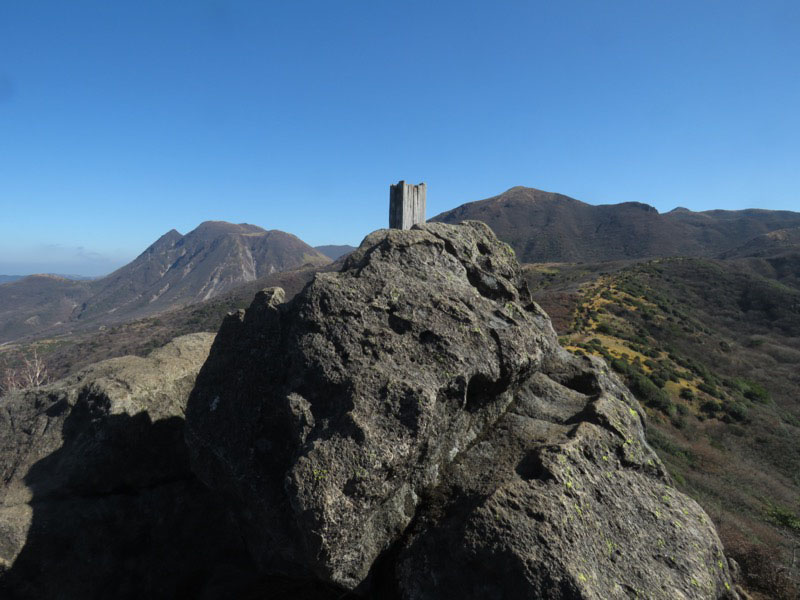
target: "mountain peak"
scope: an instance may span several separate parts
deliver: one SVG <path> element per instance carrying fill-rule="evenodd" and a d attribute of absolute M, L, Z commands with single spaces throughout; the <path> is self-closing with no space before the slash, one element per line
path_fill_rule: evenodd
<path fill-rule="evenodd" d="M 659 214 L 656 208 L 648 204 L 634 201 L 626 202 L 620 203 L 613 206 L 622 207 L 636 209 L 651 213 Z"/>
<path fill-rule="evenodd" d="M 524 186 L 515 186 L 510 188 L 497 197 L 502 197 L 508 195 L 517 195 L 524 194 L 530 196 L 561 196 L 555 193 L 536 188 Z"/>
<path fill-rule="evenodd" d="M 266 233 L 265 229 L 251 224 L 245 223 L 236 224 L 224 221 L 216 221 L 211 220 L 203 222 L 199 225 L 187 235 L 198 236 L 218 236 L 228 234 L 243 234 Z"/>

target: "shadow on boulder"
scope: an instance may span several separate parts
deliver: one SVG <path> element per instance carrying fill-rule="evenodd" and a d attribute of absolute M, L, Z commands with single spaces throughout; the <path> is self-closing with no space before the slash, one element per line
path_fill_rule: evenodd
<path fill-rule="evenodd" d="M 35 463 L 22 479 L 32 494 L 28 504 L 32 511 L 24 545 L 3 577 L 0 589 L 7 598 L 221 598 L 245 591 L 254 581 L 253 571 L 236 526 L 222 502 L 191 474 L 183 441 L 183 419 L 175 416 L 152 423 L 147 413 L 95 416 L 92 402 L 80 399 L 62 425 L 63 446 Z M 61 410 L 55 404 L 48 412 Z"/>

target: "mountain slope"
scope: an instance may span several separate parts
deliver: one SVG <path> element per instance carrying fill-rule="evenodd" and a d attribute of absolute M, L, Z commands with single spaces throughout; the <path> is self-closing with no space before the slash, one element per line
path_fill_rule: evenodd
<path fill-rule="evenodd" d="M 75 310 L 83 304 L 91 295 L 91 283 L 87 281 L 75 281 L 48 275 L 33 275 L 0 286 L 0 342 L 8 341 L 68 321 Z"/>
<path fill-rule="evenodd" d="M 557 325 L 563 343 L 574 352 L 602 356 L 626 381 L 650 414 L 648 437 L 683 491 L 693 496 L 714 517 L 728 552 L 740 562 L 748 584 L 773 598 L 797 599 L 800 570 L 792 558 L 793 547 L 800 545 L 800 406 L 797 401 L 800 354 L 800 290 L 743 268 L 741 261 L 675 258 L 654 260 L 626 266 L 598 266 L 593 276 L 576 270 L 574 265 L 548 265 L 549 282 L 544 281 L 539 265 L 530 265 L 526 276 L 536 290 L 535 297 L 548 312 L 571 312 L 571 319 L 563 317 Z"/>
<path fill-rule="evenodd" d="M 345 255 L 350 253 L 356 249 L 354 246 L 346 245 L 325 245 L 321 246 L 316 246 L 314 248 L 332 260 L 336 260 Z"/>
<path fill-rule="evenodd" d="M 777 280 L 783 284 L 800 290 L 800 228 L 778 230 L 752 238 L 743 245 L 724 253 L 719 257 L 737 266 L 740 270 L 755 275 Z"/>
<path fill-rule="evenodd" d="M 97 282 L 92 300 L 76 314 L 76 319 L 86 319 L 96 315 L 120 311 L 133 316 L 151 313 L 170 307 L 209 299 L 241 283 L 252 281 L 269 274 L 309 264 L 319 266 L 329 263 L 329 259 L 291 234 L 275 230 L 267 231 L 254 225 L 219 222 L 205 222 L 184 237 L 173 230 L 163 236 L 132 262 Z"/>
<path fill-rule="evenodd" d="M 653 207 L 639 203 L 627 203 L 593 206 L 566 196 L 525 187 L 514 187 L 500 195 L 484 200 L 468 203 L 434 217 L 432 221 L 455 223 L 465 220 L 479 220 L 488 224 L 499 237 L 511 245 L 523 262 L 578 262 L 635 259 L 665 256 L 713 256 L 739 245 L 746 239 L 778 229 L 800 226 L 800 213 L 762 210 L 692 212 L 682 208 L 663 215 Z"/>
<path fill-rule="evenodd" d="M 275 230 L 268 231 L 253 225 L 206 221 L 185 236 L 174 230 L 167 232 L 133 261 L 104 278 L 89 282 L 73 282 L 58 278 L 31 277 L 0 287 L 0 342 L 49 330 L 53 333 L 70 329 L 125 321 L 212 298 L 242 283 L 253 281 L 270 274 L 309 265 L 322 266 L 331 262 L 328 258 L 293 235 Z"/>

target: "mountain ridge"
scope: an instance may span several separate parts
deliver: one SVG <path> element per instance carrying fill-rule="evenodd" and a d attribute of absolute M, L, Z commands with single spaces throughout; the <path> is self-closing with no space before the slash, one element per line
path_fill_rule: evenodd
<path fill-rule="evenodd" d="M 161 236 L 128 264 L 100 279 L 80 282 L 46 276 L 30 276 L 0 287 L 0 342 L 50 330 L 56 331 L 91 325 L 100 325 L 143 317 L 179 306 L 209 299 L 239 284 L 256 280 L 266 275 L 309 265 L 320 267 L 329 263 L 330 259 L 293 235 L 279 230 L 268 230 L 246 223 L 236 224 L 219 221 L 205 221 L 184 236 L 173 228 Z"/>
<path fill-rule="evenodd" d="M 741 244 L 745 240 L 779 229 L 800 226 L 800 212 L 747 209 L 740 211 L 715 210 L 696 212 L 681 208 L 662 214 L 653 207 L 640 202 L 594 205 L 560 194 L 517 185 L 496 196 L 463 204 L 433 217 L 429 221 L 451 223 L 467 220 L 479 220 L 488 224 L 500 238 L 509 243 L 523 262 L 581 262 L 652 258 L 668 256 L 714 256 Z"/>

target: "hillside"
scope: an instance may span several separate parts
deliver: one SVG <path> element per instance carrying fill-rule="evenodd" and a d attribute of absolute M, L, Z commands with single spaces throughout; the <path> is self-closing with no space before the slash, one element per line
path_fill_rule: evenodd
<path fill-rule="evenodd" d="M 102 279 L 84 282 L 76 282 L 54 277 L 33 276 L 0 287 L 0 342 L 6 342 L 28 335 L 53 334 L 122 322 L 210 299 L 240 284 L 253 281 L 271 274 L 307 265 L 321 266 L 331 262 L 328 258 L 292 235 L 276 230 L 268 231 L 252 225 L 220 222 L 206 222 L 184 236 L 173 229 L 161 237 L 132 262 Z"/>
<path fill-rule="evenodd" d="M 107 326 L 100 331 L 93 330 L 41 338 L 34 341 L 14 342 L 0 347 L 0 374 L 7 368 L 20 368 L 24 363 L 24 358 L 33 355 L 34 351 L 46 362 L 50 379 L 58 379 L 72 374 L 78 370 L 108 358 L 130 355 L 144 356 L 154 349 L 181 335 L 198 332 L 216 332 L 227 312 L 248 306 L 255 294 L 263 288 L 274 286 L 282 287 L 289 298 L 298 293 L 317 271 L 314 267 L 276 273 L 235 287 L 211 299 L 166 311 L 157 315 Z"/>
<path fill-rule="evenodd" d="M 800 212 L 758 210 L 691 212 L 683 208 L 664 214 L 645 204 L 633 202 L 594 206 L 566 196 L 525 187 L 515 187 L 495 197 L 462 205 L 433 217 L 432 221 L 456 223 L 466 220 L 479 220 L 488 224 L 499 237 L 511 245 L 522 262 L 577 262 L 610 261 L 671 256 L 714 256 L 738 246 L 745 240 L 774 230 L 800 226 Z"/>
<path fill-rule="evenodd" d="M 356 249 L 355 247 L 348 245 L 325 245 L 321 246 L 317 246 L 314 248 L 332 260 L 336 260 L 345 255 L 350 253 Z"/>
<path fill-rule="evenodd" d="M 0 343 L 16 339 L 47 328 L 57 323 L 67 322 L 74 313 L 92 294 L 90 282 L 74 281 L 47 275 L 32 275 L 16 281 L 0 285 Z"/>
<path fill-rule="evenodd" d="M 741 262 L 678 258 L 599 267 L 590 272 L 572 265 L 527 266 L 526 275 L 544 309 L 563 316 L 556 324 L 563 344 L 576 353 L 600 355 L 626 379 L 633 392 L 646 407 L 650 417 L 648 437 L 680 487 L 700 502 L 715 520 L 728 553 L 740 562 L 751 586 L 773 598 L 795 598 L 800 573 L 792 562 L 793 548 L 800 544 L 800 409 L 795 391 L 800 387 L 800 290 L 754 272 Z"/>

